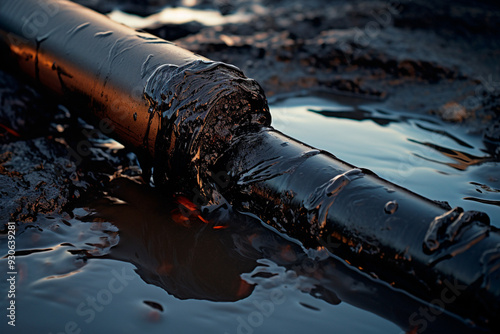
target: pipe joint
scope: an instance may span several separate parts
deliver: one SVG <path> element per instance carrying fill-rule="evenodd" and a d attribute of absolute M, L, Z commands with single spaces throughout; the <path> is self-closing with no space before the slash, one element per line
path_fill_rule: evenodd
<path fill-rule="evenodd" d="M 231 140 L 244 129 L 271 125 L 271 118 L 264 91 L 255 80 L 247 78 L 237 67 L 220 62 L 201 60 L 195 60 L 182 66 L 167 64 L 158 67 L 147 80 L 144 91 L 144 95 L 150 106 L 150 123 L 155 116 L 160 118 L 160 126 L 156 140 L 154 170 L 155 183 L 160 184 L 173 180 L 182 181 L 184 186 L 189 180 L 182 179 L 187 175 L 196 176 L 196 182 L 205 178 L 210 168 L 216 160 L 229 146 Z M 186 167 L 190 170 L 186 174 Z"/>

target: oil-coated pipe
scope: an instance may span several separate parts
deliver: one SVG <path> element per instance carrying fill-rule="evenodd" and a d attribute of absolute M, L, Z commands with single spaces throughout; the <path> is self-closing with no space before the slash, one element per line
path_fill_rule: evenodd
<path fill-rule="evenodd" d="M 209 60 L 149 34 L 136 31 L 112 21 L 103 15 L 69 1 L 46 0 L 23 0 L 17 1 L 1 0 L 0 5 L 0 37 L 17 60 L 19 67 L 43 85 L 60 94 L 70 103 L 90 107 L 94 114 L 104 121 L 101 127 L 112 128 L 123 143 L 146 150 L 151 156 L 155 155 L 156 138 L 161 119 L 166 116 L 159 113 L 169 99 L 177 101 L 188 96 L 165 95 L 154 87 L 171 79 L 176 81 L 180 88 L 194 84 L 200 80 L 210 83 L 189 97 L 190 104 L 200 98 L 212 98 L 190 115 L 197 118 L 193 123 L 202 123 L 214 113 L 210 109 L 218 106 L 217 100 L 245 96 L 248 101 L 256 101 L 266 107 L 262 90 L 254 81 L 245 77 L 236 67 Z M 180 110 L 189 106 L 178 106 Z M 178 129 L 181 133 L 186 127 Z M 168 114 L 170 118 L 178 116 Z M 210 97 L 205 96 L 210 92 Z"/>
<path fill-rule="evenodd" d="M 153 165 L 155 182 L 159 186 L 167 184 L 190 194 L 200 206 L 228 201 L 236 208 L 254 213 L 267 223 L 299 240 L 307 247 L 323 247 L 376 277 L 435 304 L 439 308 L 457 313 L 480 326 L 498 329 L 499 321 L 496 316 L 500 308 L 500 234 L 489 222 L 487 215 L 476 212 L 463 212 L 458 208 L 448 210 L 435 203 L 380 178 L 368 171 L 356 168 L 326 152 L 319 151 L 270 128 L 270 116 L 263 91 L 255 81 L 247 78 L 235 67 L 205 59 L 148 34 L 140 33 L 113 22 L 101 15 L 66 1 L 0 0 L 0 35 L 19 67 L 45 86 L 62 95 L 68 103 L 88 107 L 111 127 L 122 142 L 136 148 Z M 414 321 L 416 331 L 422 328 L 418 317 Z"/>

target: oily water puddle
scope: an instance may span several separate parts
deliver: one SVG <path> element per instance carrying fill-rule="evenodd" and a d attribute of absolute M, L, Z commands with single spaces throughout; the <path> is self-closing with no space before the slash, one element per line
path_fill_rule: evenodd
<path fill-rule="evenodd" d="M 325 251 L 306 250 L 294 241 L 265 226 L 252 215 L 221 208 L 203 216 L 183 197 L 166 197 L 132 178 L 121 177 L 113 180 L 104 195 L 89 199 L 87 204 L 62 215 L 39 216 L 36 222 L 19 226 L 16 241 L 18 277 L 16 291 L 16 333 L 275 333 L 402 333 L 410 315 L 424 303 L 371 277 Z M 481 138 L 467 134 L 463 128 L 444 123 L 433 117 L 386 110 L 374 103 L 347 98 L 296 97 L 273 101 L 271 108 L 275 127 L 290 136 L 327 151 L 357 166 L 370 169 L 382 177 L 432 199 L 448 202 L 452 205 L 487 212 L 494 226 L 500 227 L 500 163 L 487 153 Z M 444 313 L 428 326 L 436 332 L 468 332 L 467 321 Z M 1 333 L 13 332 L 3 316 L 0 326 Z M 6 250 L 6 234 L 0 236 L 1 249 Z M 0 283 L 1 291 L 8 291 L 4 278 Z M 2 269 L 7 267 L 4 256 L 0 261 Z M 1 308 L 5 310 L 6 299 L 3 295 Z"/>

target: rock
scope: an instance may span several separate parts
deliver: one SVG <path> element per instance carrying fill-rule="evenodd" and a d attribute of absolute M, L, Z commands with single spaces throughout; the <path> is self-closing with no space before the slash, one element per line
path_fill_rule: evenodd
<path fill-rule="evenodd" d="M 18 141 L 0 146 L 0 199 L 2 203 L 0 207 L 0 221 L 35 221 L 37 214 L 59 212 L 70 200 L 75 198 L 74 190 L 79 187 L 87 187 L 86 183 L 78 184 L 78 176 L 75 164 L 69 160 L 68 152 L 65 146 L 47 138 L 41 138 Z"/>
<path fill-rule="evenodd" d="M 453 122 L 461 122 L 465 120 L 468 116 L 466 108 L 462 105 L 458 103 L 454 102 L 449 102 L 444 105 L 438 110 L 438 114 L 443 120 Z"/>

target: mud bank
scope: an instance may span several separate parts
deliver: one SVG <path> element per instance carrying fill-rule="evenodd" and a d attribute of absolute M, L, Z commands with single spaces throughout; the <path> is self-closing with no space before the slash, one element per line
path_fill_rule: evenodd
<path fill-rule="evenodd" d="M 77 113 L 71 114 L 65 107 L 53 102 L 50 95 L 43 92 L 38 88 L 23 80 L 20 74 L 0 70 L 0 99 L 1 103 L 0 114 L 0 186 L 0 220 L 4 222 L 8 221 L 29 222 L 36 221 L 39 214 L 59 213 L 75 205 L 80 197 L 88 189 L 97 189 L 113 175 L 123 171 L 134 176 L 140 171 L 135 155 L 128 151 L 115 149 L 122 146 L 104 135 L 99 131 L 78 117 Z"/>

